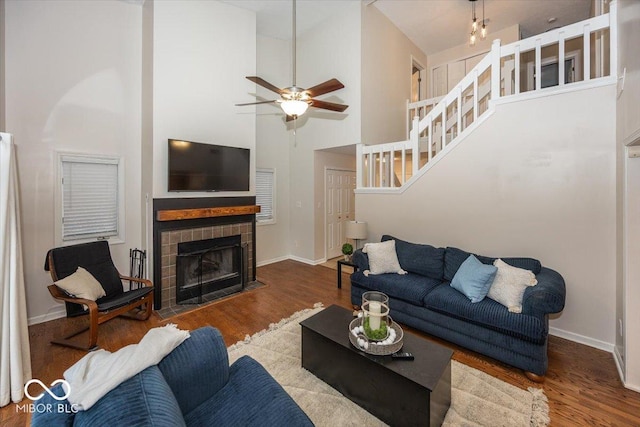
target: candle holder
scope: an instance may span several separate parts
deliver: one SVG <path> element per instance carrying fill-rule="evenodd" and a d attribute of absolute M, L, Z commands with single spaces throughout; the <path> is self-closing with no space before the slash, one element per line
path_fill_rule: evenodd
<path fill-rule="evenodd" d="M 389 309 L 388 296 L 383 293 L 375 291 L 367 291 L 362 296 L 362 306 L 363 316 L 362 325 L 364 330 L 364 334 L 368 340 L 377 342 L 386 340 L 389 336 L 390 332 L 388 325 Z"/>

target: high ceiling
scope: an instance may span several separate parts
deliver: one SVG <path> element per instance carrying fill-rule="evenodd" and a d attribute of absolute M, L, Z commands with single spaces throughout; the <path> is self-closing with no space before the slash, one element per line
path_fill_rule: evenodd
<path fill-rule="evenodd" d="M 467 42 L 470 30 L 472 3 L 467 0 L 428 0 L 424 1 L 406 0 L 378 0 L 372 4 L 384 14 L 427 55 L 435 53 Z M 519 23 L 522 37 L 524 38 L 589 18 L 591 0 L 484 0 L 486 26 L 489 33 L 504 29 Z M 476 0 L 476 16 L 481 21 L 483 0 Z M 555 18 L 553 22 L 548 21 Z"/>
<path fill-rule="evenodd" d="M 384 14 L 427 55 L 435 53 L 467 42 L 471 19 L 471 3 L 467 0 L 364 0 L 365 7 L 376 7 Z M 504 29 L 519 23 L 523 38 L 588 18 L 590 13 L 591 0 L 485 0 L 485 18 L 489 33 Z M 224 0 L 229 4 L 257 12 L 257 33 L 281 39 L 291 39 L 291 1 L 283 0 Z M 335 14 L 349 1 L 359 0 L 326 0 L 320 1 L 298 0 L 297 5 L 297 33 L 301 34 Z M 482 19 L 482 0 L 476 2 L 478 19 Z M 547 22 L 552 18 L 556 19 L 551 23 Z"/>

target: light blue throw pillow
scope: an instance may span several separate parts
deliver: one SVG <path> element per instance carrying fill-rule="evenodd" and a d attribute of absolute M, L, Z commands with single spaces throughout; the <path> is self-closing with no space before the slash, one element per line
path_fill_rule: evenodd
<path fill-rule="evenodd" d="M 472 303 L 476 303 L 482 301 L 487 295 L 495 277 L 498 269 L 492 265 L 487 265 L 480 262 L 474 255 L 470 255 L 461 265 L 451 281 L 451 287 L 462 293 L 470 299 Z"/>

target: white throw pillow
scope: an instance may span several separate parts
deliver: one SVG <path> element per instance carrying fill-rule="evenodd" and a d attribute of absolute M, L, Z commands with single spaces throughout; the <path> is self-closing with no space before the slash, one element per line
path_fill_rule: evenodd
<path fill-rule="evenodd" d="M 375 275 L 388 273 L 407 274 L 401 267 L 398 260 L 395 247 L 395 240 L 391 240 L 379 243 L 366 243 L 363 249 L 363 252 L 368 254 L 369 264 L 370 269 L 363 272 L 366 275 L 371 274 Z"/>
<path fill-rule="evenodd" d="M 535 286 L 537 283 L 535 276 L 531 271 L 511 266 L 498 258 L 493 264 L 498 269 L 494 281 L 489 290 L 487 296 L 492 299 L 508 308 L 509 312 L 518 313 L 522 313 L 522 301 L 525 290 L 529 286 Z"/>
<path fill-rule="evenodd" d="M 78 298 L 88 299 L 94 301 L 106 295 L 105 291 L 100 284 L 88 271 L 79 266 L 75 273 L 55 282 L 56 285 L 71 295 Z"/>

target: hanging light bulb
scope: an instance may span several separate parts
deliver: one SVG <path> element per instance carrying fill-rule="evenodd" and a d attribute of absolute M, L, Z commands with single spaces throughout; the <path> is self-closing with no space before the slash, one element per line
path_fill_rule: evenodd
<path fill-rule="evenodd" d="M 483 41 L 486 37 L 487 32 L 485 24 L 485 12 L 484 5 L 485 1 L 483 0 L 482 9 L 482 21 L 481 34 L 481 38 Z"/>
<path fill-rule="evenodd" d="M 474 46 L 476 41 L 477 26 L 478 26 L 476 15 L 475 0 L 470 0 L 472 4 L 472 22 L 469 43 L 470 46 Z"/>

